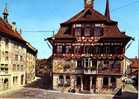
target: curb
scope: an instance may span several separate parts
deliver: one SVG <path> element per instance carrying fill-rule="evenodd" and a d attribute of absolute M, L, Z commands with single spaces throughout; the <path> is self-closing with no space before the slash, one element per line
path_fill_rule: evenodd
<path fill-rule="evenodd" d="M 60 93 L 65 94 L 74 95 L 87 96 L 115 96 L 111 94 L 92 94 L 94 93 L 90 94 L 86 94 L 78 93 L 73 93 L 63 92 L 59 91 L 47 90 L 47 92 L 56 93 Z"/>
<path fill-rule="evenodd" d="M 15 88 L 11 88 L 0 92 L 0 95 L 3 94 L 11 92 L 22 89 L 24 87 L 19 87 Z"/>

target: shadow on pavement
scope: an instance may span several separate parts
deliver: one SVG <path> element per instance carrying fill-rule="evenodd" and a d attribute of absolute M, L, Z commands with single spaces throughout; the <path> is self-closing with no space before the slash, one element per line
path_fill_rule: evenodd
<path fill-rule="evenodd" d="M 26 85 L 25 87 L 38 88 L 50 90 L 52 89 L 52 80 L 50 76 L 46 76 L 44 77 L 40 77 L 42 78 L 38 79 L 35 81 L 31 83 Z"/>
<path fill-rule="evenodd" d="M 120 95 L 116 95 L 112 98 L 115 99 L 138 99 L 138 94 L 136 93 L 126 92 L 124 92 Z"/>

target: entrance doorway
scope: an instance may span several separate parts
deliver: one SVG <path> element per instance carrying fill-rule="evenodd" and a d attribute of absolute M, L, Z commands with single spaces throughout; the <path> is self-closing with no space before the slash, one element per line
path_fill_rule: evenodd
<path fill-rule="evenodd" d="M 111 77 L 111 82 L 113 90 L 114 89 L 116 88 L 116 78 L 115 77 Z"/>
<path fill-rule="evenodd" d="M 8 89 L 8 79 L 6 79 L 8 78 L 4 79 L 4 89 Z"/>
<path fill-rule="evenodd" d="M 81 77 L 77 77 L 77 88 L 81 88 Z"/>
<path fill-rule="evenodd" d="M 93 77 L 92 80 L 92 87 L 90 88 L 95 89 L 96 87 L 96 77 Z"/>
<path fill-rule="evenodd" d="M 108 82 L 109 84 L 108 80 L 108 77 L 104 77 L 103 80 L 103 88 L 108 88 Z"/>
<path fill-rule="evenodd" d="M 21 85 L 25 84 L 24 83 L 24 75 L 21 75 Z"/>
<path fill-rule="evenodd" d="M 90 76 L 84 76 L 83 79 L 83 89 L 87 91 L 90 91 Z"/>

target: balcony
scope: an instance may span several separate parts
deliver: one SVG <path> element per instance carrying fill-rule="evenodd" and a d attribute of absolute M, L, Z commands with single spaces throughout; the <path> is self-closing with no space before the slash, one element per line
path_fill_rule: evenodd
<path fill-rule="evenodd" d="M 84 74 L 97 74 L 97 70 L 93 70 L 87 69 L 88 70 L 84 70 Z"/>
<path fill-rule="evenodd" d="M 83 74 L 84 73 L 84 69 L 82 68 L 76 68 L 75 71 L 76 74 Z"/>
<path fill-rule="evenodd" d="M 118 60 L 122 60 L 124 56 L 122 55 L 117 54 L 119 55 L 116 54 L 96 54 L 82 53 L 54 53 L 54 57 L 58 57 L 61 58 L 59 57 L 64 58 L 62 57 L 67 58 L 72 59 L 70 58 L 75 59 L 77 59 L 83 57 L 92 57 L 94 59 L 107 59 L 112 60 L 117 59 Z"/>
<path fill-rule="evenodd" d="M 121 70 L 121 66 L 117 65 L 119 66 L 116 66 L 112 68 L 112 66 L 105 67 L 101 68 L 98 69 L 98 74 L 102 74 L 115 75 L 121 75 L 122 74 Z"/>

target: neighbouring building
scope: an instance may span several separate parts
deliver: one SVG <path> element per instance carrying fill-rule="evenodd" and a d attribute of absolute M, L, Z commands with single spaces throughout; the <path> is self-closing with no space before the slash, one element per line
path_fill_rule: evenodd
<path fill-rule="evenodd" d="M 39 59 L 37 60 L 36 71 L 36 76 L 39 77 L 44 77 L 47 73 L 48 75 L 48 63 L 47 59 Z"/>
<path fill-rule="evenodd" d="M 119 28 L 118 27 L 118 22 L 112 20 L 110 14 L 109 5 L 109 1 L 107 0 L 106 5 L 106 10 L 104 15 L 94 9 L 94 0 L 84 0 L 84 9 L 70 19 L 60 24 L 60 28 L 57 34 L 50 38 L 48 38 L 49 42 L 52 44 L 53 48 L 52 60 L 53 72 L 53 88 L 57 90 L 62 89 L 60 88 L 67 90 L 74 89 L 77 91 L 97 92 L 98 93 L 108 92 L 108 93 L 112 92 L 115 88 L 120 88 L 121 86 L 121 78 L 124 73 L 123 66 L 124 65 L 125 47 L 132 38 L 128 36 L 127 36 L 125 32 L 121 32 Z"/>
<path fill-rule="evenodd" d="M 40 82 L 39 80 L 40 84 L 39 82 L 39 87 L 45 89 L 52 89 L 52 68 L 51 61 L 51 57 L 48 59 L 39 59 L 37 60 L 36 71 L 36 76 L 39 77 L 40 77 Z"/>
<path fill-rule="evenodd" d="M 122 68 L 123 66 L 123 77 L 127 77 L 130 72 L 131 72 L 130 67 L 130 66 L 132 62 L 133 61 L 129 58 L 125 56 L 124 58 Z"/>
<path fill-rule="evenodd" d="M 137 58 L 133 58 L 131 59 L 132 63 L 130 65 L 130 71 L 129 75 L 132 76 L 138 76 L 139 70 L 139 59 Z"/>
<path fill-rule="evenodd" d="M 130 63 L 129 70 L 131 72 L 128 72 L 128 78 L 131 78 L 133 82 L 132 82 L 135 88 L 138 90 L 138 85 L 139 81 L 138 83 L 139 79 L 138 81 L 139 73 L 139 58 L 135 57 L 137 58 L 133 58 L 129 59 L 131 60 L 131 65 Z"/>
<path fill-rule="evenodd" d="M 28 68 L 32 67 L 31 71 L 35 72 L 34 68 L 35 68 L 35 63 L 36 53 L 36 49 L 34 55 L 34 49 L 30 48 L 30 46 L 26 45 L 29 43 L 21 37 L 21 33 L 17 31 L 15 24 L 15 22 L 14 22 L 11 24 L 9 23 L 8 18 L 8 11 L 7 6 L 4 10 L 3 15 L 3 19 L 1 16 L 0 19 L 0 91 L 9 89 L 10 88 L 16 88 L 18 86 L 24 86 L 26 81 L 26 76 L 29 76 L 25 74 L 29 73 L 27 71 Z M 27 62 L 27 58 L 31 59 L 32 63 L 31 64 L 33 65 L 29 66 L 31 65 Z M 31 49 L 31 51 L 28 51 L 28 49 Z M 33 57 L 31 54 L 33 53 Z M 31 58 L 30 57 L 31 55 Z M 34 74 L 33 75 L 34 77 Z"/>
<path fill-rule="evenodd" d="M 26 48 L 26 83 L 31 83 L 35 78 L 35 68 L 37 64 L 36 62 L 37 58 L 37 49 L 36 49 L 29 43 L 27 43 L 26 46 L 27 50 Z"/>

